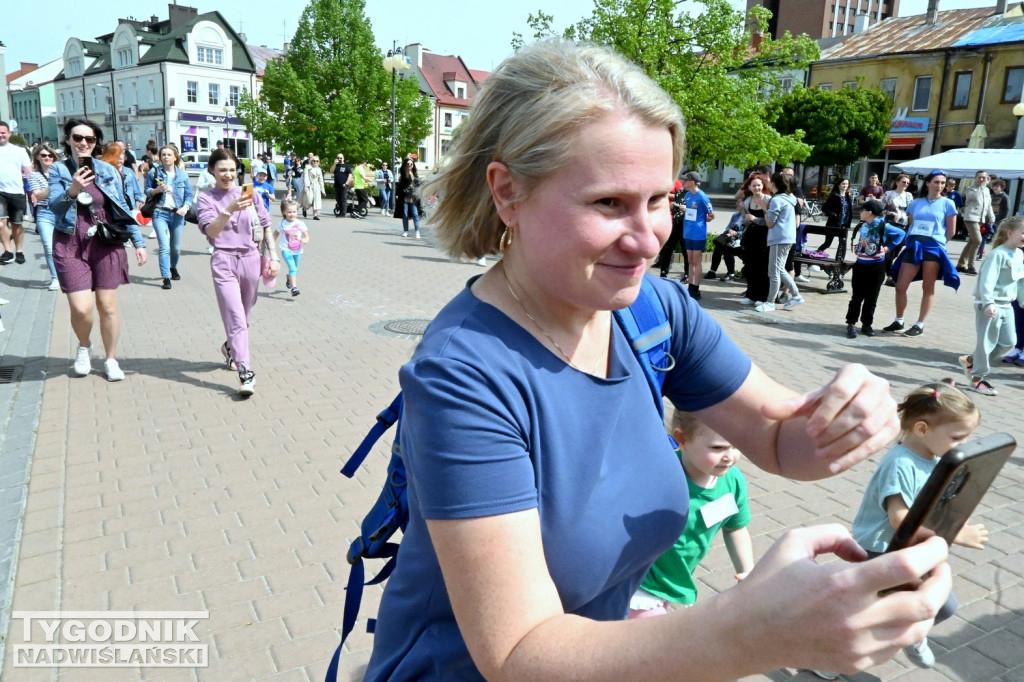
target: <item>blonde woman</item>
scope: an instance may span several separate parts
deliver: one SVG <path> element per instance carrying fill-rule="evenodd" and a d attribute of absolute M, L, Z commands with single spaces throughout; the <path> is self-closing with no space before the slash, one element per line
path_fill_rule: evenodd
<path fill-rule="evenodd" d="M 172 145 L 164 145 L 158 152 L 159 163 L 146 176 L 145 195 L 162 194 L 162 199 L 154 210 L 152 222 L 157 235 L 159 248 L 158 257 L 162 280 L 162 288 L 169 291 L 172 287 L 171 280 L 180 280 L 178 267 L 181 251 L 181 239 L 185 221 L 184 217 L 194 202 L 193 192 L 186 172 L 179 167 L 181 159 L 176 148 Z"/>
<path fill-rule="evenodd" d="M 313 214 L 313 220 L 318 221 L 323 199 L 326 195 L 325 190 L 324 179 L 319 157 L 314 156 L 305 171 L 303 178 L 303 189 L 302 198 L 304 209 L 312 208 Z"/>

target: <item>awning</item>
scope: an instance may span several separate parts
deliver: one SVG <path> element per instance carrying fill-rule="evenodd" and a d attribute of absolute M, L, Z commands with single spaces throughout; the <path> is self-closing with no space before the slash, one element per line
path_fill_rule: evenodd
<path fill-rule="evenodd" d="M 887 141 L 884 147 L 886 149 L 913 149 L 923 143 L 924 138 L 923 137 L 913 137 L 891 138 Z"/>
<path fill-rule="evenodd" d="M 197 128 L 194 126 L 192 126 L 185 130 L 183 134 L 188 135 L 196 135 L 197 133 Z"/>
<path fill-rule="evenodd" d="M 1003 179 L 1024 178 L 1024 149 L 971 149 L 959 148 L 917 160 L 899 163 L 894 166 L 904 172 L 926 174 L 937 168 L 946 171 L 950 177 L 972 177 L 978 170 L 985 170 Z"/>

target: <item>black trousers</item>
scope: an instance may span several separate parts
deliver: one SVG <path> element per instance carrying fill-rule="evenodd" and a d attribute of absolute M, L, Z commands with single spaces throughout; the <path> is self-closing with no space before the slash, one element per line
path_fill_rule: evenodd
<path fill-rule="evenodd" d="M 347 211 L 347 201 L 348 187 L 343 183 L 339 183 L 335 182 L 334 187 L 335 195 L 337 207 L 336 214 L 341 217 L 346 217 Z"/>
<path fill-rule="evenodd" d="M 858 261 L 852 268 L 852 293 L 846 316 L 846 324 L 855 325 L 859 317 L 862 325 L 869 327 L 873 325 L 875 309 L 880 291 L 885 278 L 886 266 L 884 261 L 869 264 L 865 264 Z"/>
<path fill-rule="evenodd" d="M 724 260 L 728 274 L 735 274 L 735 256 L 743 257 L 743 252 L 742 248 L 725 247 L 715 244 L 712 256 L 710 271 L 716 273 L 721 262 Z"/>
<path fill-rule="evenodd" d="M 683 218 L 680 216 L 673 217 L 671 234 L 661 250 L 655 264 L 658 268 L 662 277 L 667 276 L 671 267 L 672 259 L 678 245 L 682 242 L 683 226 Z"/>
<path fill-rule="evenodd" d="M 366 189 L 357 189 L 355 190 L 358 200 L 358 208 L 360 212 L 364 209 L 368 208 L 369 203 L 369 199 L 368 194 Z"/>
<path fill-rule="evenodd" d="M 767 244 L 767 227 L 762 225 L 749 225 L 744 232 L 742 240 L 743 258 L 743 273 L 747 286 L 745 294 L 746 298 L 756 301 L 766 301 L 769 291 L 768 263 L 769 251 Z"/>

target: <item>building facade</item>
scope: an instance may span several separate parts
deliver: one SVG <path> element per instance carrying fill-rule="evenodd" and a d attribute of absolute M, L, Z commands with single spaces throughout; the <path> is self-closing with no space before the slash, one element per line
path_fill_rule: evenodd
<path fill-rule="evenodd" d="M 1012 110 L 1024 91 L 1024 20 L 1019 5 L 1008 12 L 1004 6 L 959 10 L 892 19 L 879 23 L 823 52 L 821 60 L 811 64 L 809 86 L 824 88 L 857 87 L 881 88 L 891 99 L 894 112 L 888 142 L 881 154 L 860 164 L 857 181 L 875 171 L 884 179 L 893 164 L 956 148 L 981 145 L 991 148 L 1013 148 L 1018 125 Z"/>
<path fill-rule="evenodd" d="M 73 117 L 85 117 L 101 126 L 107 139 L 123 140 L 140 149 L 151 139 L 159 145 L 173 142 L 182 152 L 210 149 L 220 140 L 244 159 L 252 155 L 253 143 L 250 134 L 234 112 L 243 91 L 257 92 L 256 66 L 242 38 L 217 11 L 199 14 L 195 8 L 169 4 L 169 19 L 161 20 L 154 16 L 147 20 L 121 19 L 113 32 L 88 42 L 75 37 L 67 41 L 63 57 L 64 69 L 54 82 L 58 125 Z"/>
<path fill-rule="evenodd" d="M 899 15 L 899 0 L 747 0 L 747 10 L 760 5 L 770 10 L 773 16 L 769 23 L 768 32 L 777 38 L 787 31 L 794 35 L 806 34 L 813 39 L 830 38 L 852 34 L 857 30 L 858 19 L 862 23 L 868 20 L 874 23 Z"/>
<path fill-rule="evenodd" d="M 63 66 L 62 59 L 55 59 L 41 66 L 22 63 L 22 67 L 17 73 L 8 75 L 8 87 L 10 103 L 11 119 L 17 122 L 17 132 L 31 145 L 45 140 L 53 143 L 58 140 L 54 83 L 54 79 L 60 72 Z"/>
<path fill-rule="evenodd" d="M 454 132 L 459 125 L 468 118 L 472 102 L 483 80 L 488 76 L 489 72 L 469 69 L 460 57 L 452 55 L 436 55 L 418 43 L 405 47 L 405 54 L 420 85 L 420 91 L 432 101 L 433 109 L 430 134 L 419 146 L 417 163 L 419 168 L 426 170 L 442 162 L 448 152 Z"/>

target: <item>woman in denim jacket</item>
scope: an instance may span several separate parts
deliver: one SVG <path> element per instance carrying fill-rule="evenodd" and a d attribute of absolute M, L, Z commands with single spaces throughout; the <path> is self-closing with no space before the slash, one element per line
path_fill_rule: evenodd
<path fill-rule="evenodd" d="M 180 279 L 177 267 L 181 250 L 181 240 L 184 224 L 184 217 L 193 203 L 194 199 L 187 173 L 179 167 L 181 160 L 176 148 L 171 145 L 166 145 L 159 150 L 160 165 L 153 168 L 146 176 L 145 192 L 148 197 L 161 192 L 163 197 L 154 210 L 152 223 L 157 234 L 158 244 L 158 257 L 162 280 L 162 288 L 168 290 L 172 288 L 171 281 Z"/>
<path fill-rule="evenodd" d="M 62 127 L 65 136 L 64 149 L 68 163 L 53 163 L 49 176 L 49 207 L 55 216 L 53 256 L 61 289 L 68 297 L 72 327 L 79 342 L 74 368 L 76 375 L 85 376 L 91 372 L 91 336 L 94 306 L 99 314 L 101 336 L 106 356 L 105 369 L 108 381 L 120 381 L 125 377 L 115 358 L 119 332 L 117 286 L 128 283 L 128 264 L 124 246 L 104 244 L 94 237 L 96 220 L 114 222 L 129 226 L 138 264 L 143 266 L 147 259 L 145 243 L 137 225 L 128 210 L 119 175 L 114 167 L 94 157 L 102 142 L 103 134 L 99 126 L 85 119 L 72 118 Z M 91 211 L 86 197 L 91 198 Z"/>

